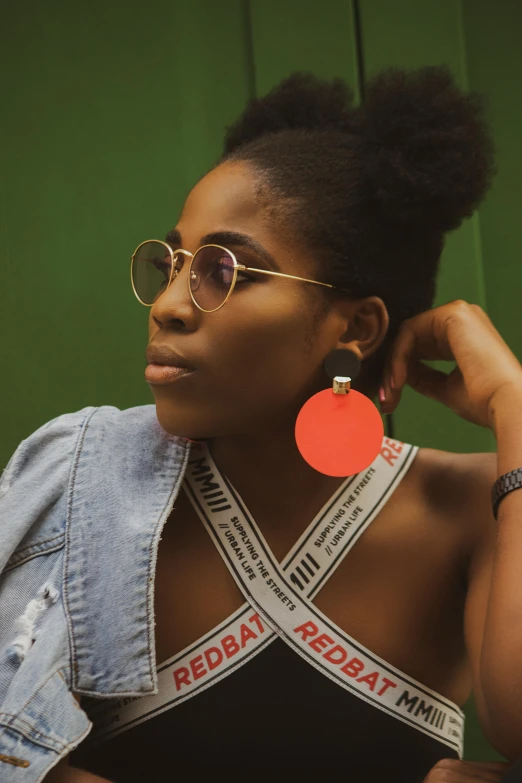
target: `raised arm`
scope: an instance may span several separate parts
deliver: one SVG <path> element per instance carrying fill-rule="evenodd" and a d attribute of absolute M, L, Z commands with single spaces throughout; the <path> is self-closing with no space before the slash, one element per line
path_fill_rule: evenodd
<path fill-rule="evenodd" d="M 384 413 L 392 413 L 399 402 L 402 389 L 406 384 L 423 394 L 444 404 L 465 420 L 492 429 L 497 442 L 497 471 L 486 472 L 479 488 L 483 510 L 477 512 L 477 521 L 484 526 L 485 536 L 477 536 L 483 543 L 473 551 L 468 580 L 468 597 L 466 609 L 466 635 L 472 664 L 479 717 L 492 744 L 511 761 L 522 753 L 522 491 L 512 491 L 500 501 L 497 525 L 491 515 L 490 485 L 504 473 L 522 467 L 522 366 L 480 306 L 459 299 L 420 314 L 402 324 L 388 358 L 384 375 L 385 401 Z M 457 366 L 448 374 L 426 365 L 424 360 L 456 361 Z M 497 528 L 493 547 L 488 542 L 487 526 Z"/>
<path fill-rule="evenodd" d="M 496 549 L 494 559 L 484 629 L 480 667 L 480 678 L 489 718 L 489 733 L 494 744 L 507 758 L 513 759 L 522 754 L 522 490 L 515 490 L 506 495 L 499 505 L 497 517 L 498 523 Z M 493 429 L 497 442 L 497 477 L 509 471 L 522 466 L 522 391 L 513 389 L 497 396 L 495 405 Z"/>

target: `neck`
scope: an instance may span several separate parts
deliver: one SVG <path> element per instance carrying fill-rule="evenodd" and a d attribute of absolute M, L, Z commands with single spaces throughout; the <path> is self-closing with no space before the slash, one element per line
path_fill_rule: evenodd
<path fill-rule="evenodd" d="M 269 524 L 280 526 L 282 519 L 286 525 L 308 523 L 340 485 L 345 481 L 345 477 L 330 477 L 316 471 L 305 462 L 297 449 L 292 428 L 287 430 L 279 429 L 273 432 L 219 437 L 209 442 L 209 450 L 216 464 L 240 495 L 255 519 L 259 516 Z"/>

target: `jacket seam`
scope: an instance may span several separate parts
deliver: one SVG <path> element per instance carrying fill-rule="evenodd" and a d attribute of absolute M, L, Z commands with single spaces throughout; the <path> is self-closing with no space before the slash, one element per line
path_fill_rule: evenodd
<path fill-rule="evenodd" d="M 43 745 L 34 735 L 35 731 L 38 736 L 48 740 L 55 747 L 66 747 L 71 743 L 64 743 L 54 739 L 35 727 L 24 718 L 19 715 L 24 712 L 28 705 L 33 699 L 57 673 L 65 684 L 68 692 L 70 693 L 75 706 L 80 709 L 70 690 L 67 682 L 60 669 L 55 669 L 49 676 L 40 686 L 36 692 L 22 705 L 17 715 L 0 711 L 0 720 L 5 727 L 23 733 L 13 725 L 13 720 L 9 721 L 3 721 L 1 717 L 5 716 L 14 720 L 27 727 L 28 735 L 24 735 L 28 740 L 37 742 L 39 744 Z"/>
<path fill-rule="evenodd" d="M 66 516 L 65 537 L 64 544 L 65 548 L 63 578 L 64 610 L 69 633 L 69 650 L 71 662 L 71 689 L 76 691 L 77 679 L 78 681 L 76 660 L 77 651 L 73 628 L 69 612 L 68 580 L 69 546 L 70 542 L 69 537 L 72 501 L 79 460 L 87 430 L 91 420 L 95 413 L 101 409 L 96 406 L 86 418 L 83 424 L 81 432 L 77 442 L 76 449 L 72 464 L 68 487 Z"/>
<path fill-rule="evenodd" d="M 19 731 L 13 723 L 15 721 L 21 724 L 22 728 L 27 727 L 28 734 L 23 735 L 28 739 L 33 739 L 38 742 L 37 738 L 32 736 L 35 732 L 38 736 L 48 740 L 54 745 L 61 744 L 56 742 L 55 740 L 38 729 L 18 715 L 4 712 L 0 712 L 0 722 L 7 728 Z M 2 720 L 4 717 L 14 719 L 7 721 Z M 23 734 L 23 731 L 19 732 Z"/>
<path fill-rule="evenodd" d="M 23 730 L 16 727 L 12 721 L 2 721 L 2 715 L 11 715 L 8 713 L 0 713 L 0 726 L 4 726 L 4 731 L 8 730 L 16 733 L 20 736 L 23 736 L 26 741 L 34 745 L 38 745 L 46 750 L 62 754 L 63 752 L 77 747 L 80 743 L 91 730 L 92 725 L 87 728 L 79 737 L 72 741 L 60 742 L 49 738 L 49 744 L 34 736 L 34 729 L 28 724 L 31 730 L 27 735 Z M 45 739 L 48 737 L 41 732 L 38 732 L 39 736 Z M 18 716 L 11 716 L 16 718 Z"/>
<path fill-rule="evenodd" d="M 74 694 L 70 691 L 68 682 L 67 681 L 63 675 L 61 668 L 57 671 L 59 675 L 62 679 L 67 689 L 71 694 L 73 697 L 73 706 L 80 712 L 84 714 L 85 714 L 85 712 L 78 703 L 76 699 L 74 698 Z"/>
<path fill-rule="evenodd" d="M 58 669 L 56 669 L 47 677 L 39 687 L 35 693 L 27 699 L 27 701 L 21 706 L 20 711 L 21 713 L 25 710 L 27 706 L 32 700 L 42 689 L 55 675 Z"/>
<path fill-rule="evenodd" d="M 56 545 L 48 548 L 42 551 L 36 551 L 22 559 L 9 565 L 5 566 L 3 573 L 7 573 L 28 562 L 36 557 L 45 556 L 53 552 L 60 550 L 64 545 L 64 539 Z M 65 534 L 60 534 L 63 539 Z"/>
<path fill-rule="evenodd" d="M 154 588 L 154 584 L 150 578 L 150 571 L 154 550 L 157 557 L 157 548 L 159 545 L 159 539 L 156 543 L 156 536 L 159 536 L 159 532 L 156 528 L 152 545 L 149 554 L 148 570 L 147 593 L 147 629 L 148 647 L 149 669 L 150 677 L 154 682 L 154 672 L 156 667 L 153 663 L 152 654 L 152 647 L 155 651 L 155 639 L 151 639 L 151 627 L 149 610 L 151 602 L 151 592 Z M 186 442 L 183 463 L 178 475 L 178 478 L 169 495 L 166 506 L 168 507 L 172 496 L 178 493 L 185 474 L 191 449 L 189 444 Z M 167 520 L 165 519 L 161 528 L 163 528 Z"/>
<path fill-rule="evenodd" d="M 20 549 L 15 550 L 14 555 L 22 553 L 27 550 L 31 549 L 35 546 L 44 544 L 55 540 L 64 536 L 64 531 L 55 536 L 41 541 L 36 542 Z"/>
<path fill-rule="evenodd" d="M 11 556 L 8 560 L 3 570 L 4 572 L 12 570 L 12 568 L 22 564 L 18 561 L 9 565 L 12 558 L 19 553 L 53 540 L 65 534 L 65 530 L 64 532 L 43 541 L 28 545 L 19 550 L 15 549 Z M 35 433 L 32 433 L 21 442 L 13 455 L 11 462 L 11 466 L 7 476 L 7 480 L 8 486 L 14 471 L 15 467 L 22 458 L 21 450 L 24 445 L 28 443 L 31 438 Z M 43 431 L 62 417 L 59 416 L 47 422 L 35 432 L 39 432 Z M 81 431 L 90 417 L 98 408 L 93 408 L 91 412 L 84 419 L 81 425 L 79 437 L 81 437 Z M 7 467 L 0 476 L 0 488 L 4 485 L 6 479 Z M 45 552 L 37 552 L 35 556 L 47 553 Z M 25 562 L 30 559 L 30 557 L 22 561 Z M 56 551 L 55 547 L 52 551 Z"/>

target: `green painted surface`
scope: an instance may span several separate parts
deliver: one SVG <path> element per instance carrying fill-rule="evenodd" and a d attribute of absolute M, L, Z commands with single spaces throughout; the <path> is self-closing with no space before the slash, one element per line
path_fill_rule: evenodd
<path fill-rule="evenodd" d="M 488 113 L 492 123 L 497 151 L 498 172 L 492 189 L 480 211 L 480 226 L 484 280 L 488 311 L 495 325 L 517 356 L 522 359 L 521 297 L 522 285 L 522 235 L 521 231 L 522 197 L 522 103 L 520 99 L 520 85 L 522 77 L 522 48 L 519 41 L 522 28 L 522 4 L 513 0 L 504 0 L 493 5 L 487 0 L 463 0 L 463 18 L 466 31 L 466 46 L 469 85 L 474 89 L 484 92 L 487 97 Z"/>
<path fill-rule="evenodd" d="M 255 65 L 257 94 L 263 94 L 292 71 L 299 70 L 312 71 L 322 78 L 343 77 L 350 83 L 358 97 L 358 79 L 353 4 L 352 0 L 322 0 L 320 7 L 315 0 L 300 0 L 297 6 L 295 0 L 249 0 L 252 29 L 253 55 Z"/>
<path fill-rule="evenodd" d="M 519 96 L 519 87 L 522 77 L 522 50 L 520 46 L 520 33 L 522 29 L 522 4 L 513 0 L 504 0 L 493 4 L 487 0 L 462 0 L 462 11 L 469 88 L 483 92 L 487 97 L 488 115 L 492 124 L 497 151 L 498 172 L 492 189 L 480 210 L 480 241 L 483 277 L 487 311 L 495 326 L 519 359 L 522 359 L 522 321 L 520 311 L 522 284 L 522 236 L 520 230 L 522 202 L 522 152 L 520 141 L 522 134 L 522 106 Z M 476 723 L 469 721 L 467 748 L 477 758 L 496 757 L 482 739 Z"/>
<path fill-rule="evenodd" d="M 2 189 L 0 205 L 0 263 L 3 299 L 0 317 L 5 372 L 1 392 L 2 409 L 10 411 L 2 431 L 0 460 L 3 466 L 19 441 L 52 417 L 90 405 L 113 404 L 123 408 L 154 401 L 144 377 L 148 311 L 136 301 L 130 285 L 130 256 L 140 241 L 163 236 L 174 224 L 188 190 L 218 157 L 225 126 L 235 118 L 249 96 L 249 50 L 246 45 L 244 9 L 241 0 L 220 0 L 219 4 L 201 0 L 95 3 L 83 7 L 56 0 L 43 4 L 33 0 L 21 5 L 12 1 L 3 5 L 3 34 L 0 48 L 2 109 Z"/>

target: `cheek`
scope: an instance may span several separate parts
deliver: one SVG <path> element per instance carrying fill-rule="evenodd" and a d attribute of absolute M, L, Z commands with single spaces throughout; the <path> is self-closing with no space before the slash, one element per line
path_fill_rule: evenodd
<path fill-rule="evenodd" d="M 215 355 L 221 358 L 219 368 L 211 359 L 212 369 L 220 385 L 246 390 L 255 396 L 258 388 L 265 396 L 269 390 L 273 390 L 275 396 L 280 398 L 294 395 L 311 377 L 316 372 L 318 359 L 307 341 L 308 319 L 302 298 L 289 301 L 286 297 L 282 300 L 271 299 L 261 308 L 242 309 L 241 316 L 234 324 L 229 323 L 226 329 L 215 333 L 212 342 L 216 347 Z"/>

